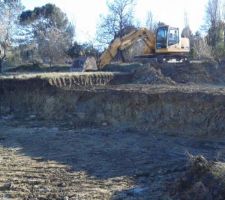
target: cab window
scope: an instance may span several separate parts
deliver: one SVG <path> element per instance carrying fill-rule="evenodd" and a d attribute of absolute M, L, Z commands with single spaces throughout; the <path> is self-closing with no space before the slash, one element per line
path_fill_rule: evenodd
<path fill-rule="evenodd" d="M 168 37 L 168 44 L 169 46 L 179 43 L 179 32 L 177 28 L 172 28 L 169 30 Z"/>
<path fill-rule="evenodd" d="M 167 48 L 167 36 L 168 28 L 166 27 L 162 27 L 158 29 L 157 34 L 156 48 L 158 49 L 163 48 Z"/>

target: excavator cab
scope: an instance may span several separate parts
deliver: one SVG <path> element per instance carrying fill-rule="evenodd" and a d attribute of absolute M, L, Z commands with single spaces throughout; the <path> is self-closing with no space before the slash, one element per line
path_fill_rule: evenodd
<path fill-rule="evenodd" d="M 165 25 L 166 26 L 161 26 L 157 29 L 156 34 L 156 41 L 155 52 L 158 53 L 166 54 L 177 53 L 188 53 L 189 51 L 189 39 L 187 38 L 180 38 L 179 32 L 179 28 L 176 28 Z"/>

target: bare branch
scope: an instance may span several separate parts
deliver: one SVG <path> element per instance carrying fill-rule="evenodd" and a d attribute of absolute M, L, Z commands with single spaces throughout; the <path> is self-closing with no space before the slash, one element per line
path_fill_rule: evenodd
<path fill-rule="evenodd" d="M 116 0 L 110 1 L 108 0 L 107 3 L 109 14 L 105 16 L 100 16 L 100 23 L 98 26 L 97 40 L 101 43 L 103 44 L 107 44 L 115 37 L 120 35 L 123 29 L 129 26 L 132 26 L 133 22 L 133 12 L 135 4 L 135 0 Z"/>

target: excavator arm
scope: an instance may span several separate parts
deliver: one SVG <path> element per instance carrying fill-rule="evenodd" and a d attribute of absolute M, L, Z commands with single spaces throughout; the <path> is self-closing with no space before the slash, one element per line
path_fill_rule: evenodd
<path fill-rule="evenodd" d="M 133 44 L 138 40 L 141 39 L 145 42 L 146 46 L 145 50 L 144 48 L 144 53 L 147 54 L 153 53 L 155 48 L 155 37 L 154 33 L 145 28 L 143 28 L 136 30 L 132 31 L 121 38 L 117 38 L 113 40 L 113 41 L 105 51 L 104 51 L 99 60 L 99 68 L 101 69 L 106 65 L 110 63 L 117 54 L 119 50 L 123 50 L 130 47 Z"/>

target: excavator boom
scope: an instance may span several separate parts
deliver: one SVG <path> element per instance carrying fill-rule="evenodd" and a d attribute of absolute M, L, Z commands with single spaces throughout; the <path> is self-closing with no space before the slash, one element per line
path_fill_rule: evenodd
<path fill-rule="evenodd" d="M 141 28 L 141 29 L 134 30 L 129 33 L 121 38 L 116 38 L 103 53 L 100 58 L 99 63 L 99 67 L 100 69 L 104 67 L 105 65 L 110 63 L 112 60 L 117 54 L 119 50 L 123 51 L 124 49 L 128 48 L 135 42 L 140 39 L 144 41 L 147 47 L 146 49 L 145 47 L 144 53 L 147 54 L 153 53 L 155 46 L 155 38 L 154 33 L 150 32 L 149 30 L 145 28 Z"/>

